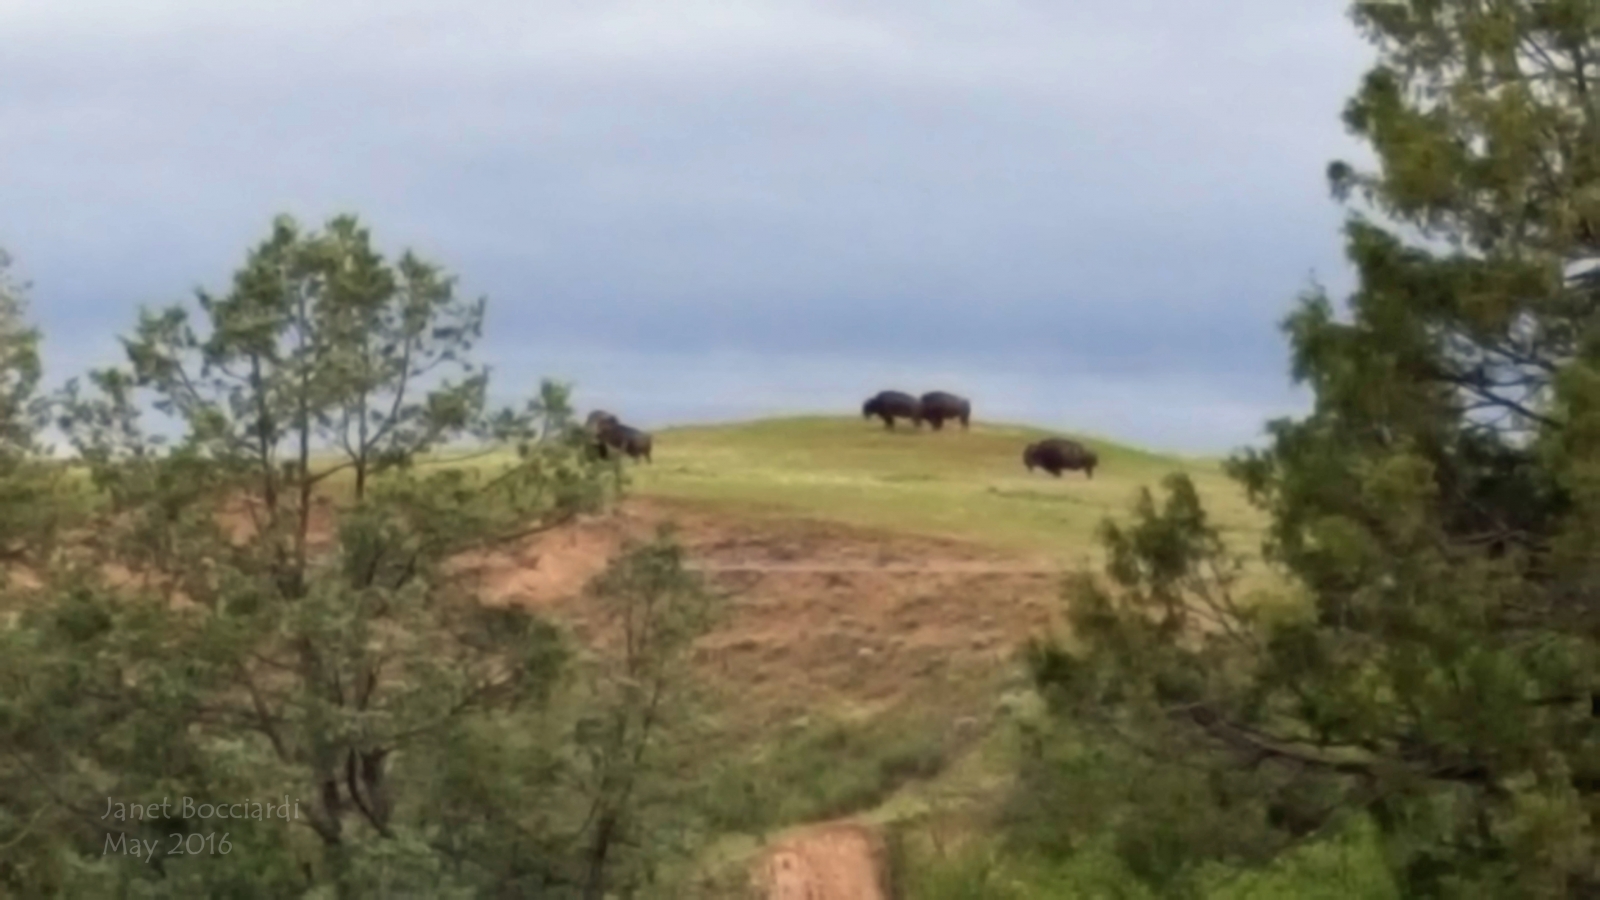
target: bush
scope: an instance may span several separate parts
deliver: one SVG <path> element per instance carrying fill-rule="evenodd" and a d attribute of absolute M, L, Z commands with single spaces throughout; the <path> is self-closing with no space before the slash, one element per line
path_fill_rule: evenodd
<path fill-rule="evenodd" d="M 908 782 L 936 777 L 949 764 L 948 751 L 938 730 L 881 720 L 862 724 L 829 722 L 814 726 L 770 748 L 763 756 L 721 770 L 705 790 L 706 813 L 714 829 L 756 834 L 795 823 L 840 817 L 875 807 Z"/>

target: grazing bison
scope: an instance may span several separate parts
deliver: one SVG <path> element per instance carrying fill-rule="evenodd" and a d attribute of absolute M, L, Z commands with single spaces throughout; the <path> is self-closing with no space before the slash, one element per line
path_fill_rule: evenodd
<path fill-rule="evenodd" d="M 864 402 L 862 409 L 862 415 L 865 420 L 875 416 L 881 418 L 888 429 L 893 429 L 896 417 L 908 419 L 919 429 L 921 425 L 921 411 L 919 401 L 910 395 L 899 391 L 883 391 Z"/>
<path fill-rule="evenodd" d="M 646 432 L 622 424 L 614 420 L 601 424 L 598 432 L 599 443 L 597 448 L 602 459 L 609 457 L 607 447 L 616 448 L 635 460 L 642 458 L 648 463 L 653 462 L 651 457 L 653 441 L 651 435 Z"/>
<path fill-rule="evenodd" d="M 921 418 L 929 422 L 934 431 L 941 430 L 944 420 L 959 420 L 964 431 L 968 428 L 970 423 L 970 402 L 965 398 L 942 391 L 925 393 L 920 399 Z"/>
<path fill-rule="evenodd" d="M 1058 478 L 1066 470 L 1084 470 L 1088 478 L 1092 478 L 1099 459 L 1093 451 L 1074 441 L 1057 438 L 1051 438 L 1027 445 L 1022 460 L 1030 473 L 1035 467 L 1042 468 Z"/>
<path fill-rule="evenodd" d="M 593 410 L 587 418 L 586 423 L 586 427 L 591 430 L 597 432 L 606 426 L 619 424 L 618 418 L 614 415 L 608 412 L 601 410 Z"/>

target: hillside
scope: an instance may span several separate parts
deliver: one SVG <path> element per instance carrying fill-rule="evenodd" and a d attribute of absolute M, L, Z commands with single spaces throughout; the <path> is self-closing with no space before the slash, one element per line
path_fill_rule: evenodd
<path fill-rule="evenodd" d="M 709 690 L 705 759 L 726 837 L 710 861 L 700 896 L 739 896 L 721 891 L 757 863 L 770 897 L 874 897 L 872 890 L 828 888 L 822 882 L 868 871 L 873 861 L 829 856 L 864 852 L 861 824 L 926 815 L 938 807 L 959 819 L 1004 793 L 1006 728 L 1027 690 L 1014 651 L 1030 636 L 1057 623 L 1061 571 L 1099 555 L 1093 532 L 1104 517 L 1125 515 L 1139 490 L 1177 469 L 1190 474 L 1240 551 L 1254 549 L 1260 524 L 1217 462 L 1162 456 L 1088 439 L 1102 459 L 1096 476 L 1029 474 L 1021 464 L 1022 446 L 1046 433 L 1022 427 L 978 425 L 969 432 L 887 432 L 878 424 L 843 418 L 794 418 L 662 430 L 655 434 L 654 464 L 625 463 L 631 495 L 618 511 L 539 538 L 491 568 L 492 594 L 501 601 L 536 607 L 568 623 L 585 644 L 606 646 L 607 627 L 578 593 L 630 536 L 645 536 L 658 522 L 674 521 L 692 562 L 732 601 L 724 622 L 696 648 L 696 665 Z M 809 823 L 823 826 L 800 829 L 756 855 L 762 836 Z"/>

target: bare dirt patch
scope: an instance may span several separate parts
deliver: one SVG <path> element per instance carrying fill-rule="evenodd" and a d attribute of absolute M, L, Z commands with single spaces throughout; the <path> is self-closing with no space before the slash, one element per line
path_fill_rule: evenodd
<path fill-rule="evenodd" d="M 756 882 L 765 900 L 883 900 L 886 896 L 880 841 L 872 830 L 857 823 L 843 822 L 815 826 L 792 834 L 774 844 L 763 856 L 757 868 Z"/>
<path fill-rule="evenodd" d="M 660 500 L 632 500 L 616 511 L 532 538 L 516 552 L 487 561 L 483 569 L 487 602 L 519 604 L 542 610 L 569 624 L 580 638 L 596 640 L 603 625 L 581 590 L 631 538 L 646 538 L 661 522 L 673 521 L 692 565 L 731 600 L 723 623 L 696 646 L 696 660 L 715 682 L 735 688 L 755 727 L 799 717 L 821 705 L 884 706 L 930 685 L 997 668 L 1030 635 L 1051 624 L 1060 571 L 1045 560 L 951 540 L 898 535 L 809 520 L 733 520 Z M 973 714 L 973 709 L 951 709 L 952 720 Z"/>

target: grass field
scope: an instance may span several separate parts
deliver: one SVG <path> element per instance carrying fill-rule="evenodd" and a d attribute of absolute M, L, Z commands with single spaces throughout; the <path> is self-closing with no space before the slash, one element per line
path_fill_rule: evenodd
<path fill-rule="evenodd" d="M 878 423 L 849 418 L 806 417 L 762 420 L 731 425 L 671 428 L 655 435 L 655 464 L 629 467 L 640 494 L 694 501 L 749 514 L 799 515 L 912 533 L 963 538 L 1018 550 L 1039 551 L 1073 561 L 1096 550 L 1095 531 L 1103 517 L 1125 515 L 1142 486 L 1155 487 L 1168 472 L 1184 471 L 1194 480 L 1212 518 L 1239 552 L 1254 552 L 1263 520 L 1221 470 L 1220 460 L 1157 455 L 1098 439 L 1074 435 L 1096 451 L 1101 463 L 1092 480 L 1079 473 L 1065 473 L 1060 480 L 1038 470 L 1030 474 L 1021 463 L 1023 446 L 1050 433 L 1027 427 L 977 424 L 970 431 L 886 430 Z"/>

